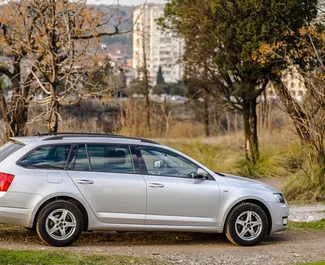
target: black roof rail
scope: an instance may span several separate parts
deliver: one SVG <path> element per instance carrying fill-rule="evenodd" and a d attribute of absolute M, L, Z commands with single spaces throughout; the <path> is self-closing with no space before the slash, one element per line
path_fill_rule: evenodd
<path fill-rule="evenodd" d="M 120 135 L 112 134 L 106 134 L 92 133 L 88 133 L 68 132 L 62 132 L 64 133 L 56 132 L 51 132 L 47 133 L 38 133 L 35 135 L 33 136 L 41 136 L 39 137 L 50 136 L 42 141 L 54 140 L 58 140 L 62 139 L 66 137 L 89 137 L 110 138 L 123 138 L 133 140 L 138 140 L 142 142 L 157 144 L 159 144 L 160 143 L 150 140 L 141 138 L 133 137 L 129 137 Z"/>

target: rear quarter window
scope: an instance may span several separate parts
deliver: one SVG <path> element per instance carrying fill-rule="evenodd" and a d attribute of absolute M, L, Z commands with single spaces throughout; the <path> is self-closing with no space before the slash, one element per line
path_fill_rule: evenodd
<path fill-rule="evenodd" d="M 23 144 L 19 144 L 15 142 L 12 141 L 8 142 L 0 147 L 0 162 L 1 162 L 6 158 L 14 153 L 20 149 L 24 146 Z"/>
<path fill-rule="evenodd" d="M 33 150 L 21 159 L 17 164 L 21 166 L 27 168 L 32 168 L 55 169 L 64 169 L 69 155 L 70 145 L 49 145 L 45 146 L 41 146 Z"/>

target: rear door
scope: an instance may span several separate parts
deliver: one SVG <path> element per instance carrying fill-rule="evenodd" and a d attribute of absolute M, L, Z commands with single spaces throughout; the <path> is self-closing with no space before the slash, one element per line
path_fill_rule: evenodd
<path fill-rule="evenodd" d="M 130 148 L 128 145 L 110 144 L 80 144 L 74 146 L 71 153 L 69 162 L 67 167 L 67 171 L 80 191 L 91 207 L 99 220 L 104 223 L 129 224 L 144 224 L 146 204 L 146 188 L 144 178 L 134 165 Z"/>

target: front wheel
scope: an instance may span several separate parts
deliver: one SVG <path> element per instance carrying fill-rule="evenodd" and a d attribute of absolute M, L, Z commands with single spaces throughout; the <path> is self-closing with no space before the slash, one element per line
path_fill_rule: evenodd
<path fill-rule="evenodd" d="M 251 203 L 241 203 L 232 209 L 227 219 L 226 224 L 225 230 L 227 238 L 233 243 L 237 245 L 246 246 L 253 246 L 261 242 L 265 235 L 268 227 L 268 219 L 266 214 L 264 210 L 259 206 L 255 204 Z"/>
<path fill-rule="evenodd" d="M 40 238 L 45 242 L 50 245 L 59 247 L 66 246 L 73 244 L 78 238 L 82 231 L 83 227 L 83 217 L 80 211 L 77 206 L 70 202 L 62 200 L 54 201 L 48 204 L 43 208 L 38 217 L 36 225 L 36 230 Z"/>

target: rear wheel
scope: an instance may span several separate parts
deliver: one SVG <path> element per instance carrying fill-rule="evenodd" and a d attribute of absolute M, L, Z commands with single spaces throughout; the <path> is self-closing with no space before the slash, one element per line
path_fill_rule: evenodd
<path fill-rule="evenodd" d="M 38 217 L 36 225 L 36 230 L 40 238 L 45 242 L 53 246 L 67 246 L 73 244 L 78 238 L 82 231 L 83 227 L 83 216 L 81 212 L 76 205 L 70 202 L 62 200 L 54 201 L 48 204 L 43 208 Z"/>
<path fill-rule="evenodd" d="M 241 203 L 231 210 L 227 219 L 225 229 L 227 238 L 233 243 L 237 245 L 246 246 L 252 246 L 257 244 L 261 242 L 265 235 L 268 227 L 268 219 L 266 214 L 264 210 L 259 206 L 255 204 L 251 203 Z"/>

